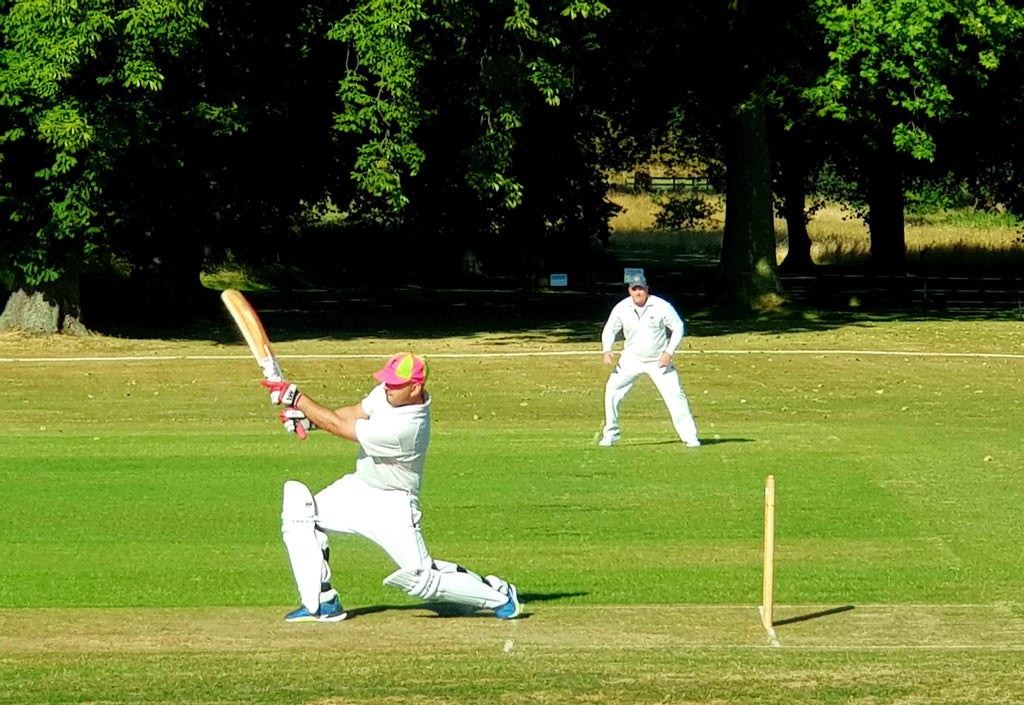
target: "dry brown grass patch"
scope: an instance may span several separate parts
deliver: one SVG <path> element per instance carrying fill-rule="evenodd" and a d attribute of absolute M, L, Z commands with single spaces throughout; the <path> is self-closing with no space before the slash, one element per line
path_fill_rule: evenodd
<path fill-rule="evenodd" d="M 1006 262 L 1007 258 L 1024 260 L 1024 240 L 1019 229 L 1011 226 L 978 227 L 970 225 L 934 224 L 920 218 L 908 218 L 905 228 L 905 238 L 908 260 L 914 262 L 998 264 Z M 656 218 L 661 209 L 646 193 L 609 192 L 608 199 L 624 209 L 611 220 L 613 240 L 640 239 L 645 246 L 671 249 L 683 253 L 701 253 L 716 257 L 721 249 L 722 226 L 725 210 L 722 196 L 707 196 L 715 205 L 714 221 L 703 228 L 684 232 L 657 230 Z M 837 205 L 830 205 L 816 212 L 806 226 L 812 242 L 811 259 L 818 264 L 856 264 L 865 262 L 870 254 L 870 232 L 865 222 L 851 211 Z M 788 229 L 785 219 L 776 218 L 774 223 L 778 241 L 777 260 L 781 263 L 788 251 Z"/>

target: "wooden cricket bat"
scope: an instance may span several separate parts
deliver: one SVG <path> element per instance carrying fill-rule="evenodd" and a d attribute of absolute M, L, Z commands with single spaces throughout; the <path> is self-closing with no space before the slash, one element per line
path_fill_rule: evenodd
<path fill-rule="evenodd" d="M 273 353 L 267 333 L 255 310 L 240 291 L 232 289 L 222 291 L 221 299 L 235 322 L 238 329 L 246 341 L 266 380 L 271 381 L 284 381 L 284 376 L 277 360 Z M 306 436 L 306 431 L 300 426 L 296 426 L 296 433 L 303 440 Z"/>

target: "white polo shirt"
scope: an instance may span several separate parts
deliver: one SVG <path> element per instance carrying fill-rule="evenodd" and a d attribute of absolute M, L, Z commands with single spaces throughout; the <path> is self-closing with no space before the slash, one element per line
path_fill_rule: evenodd
<path fill-rule="evenodd" d="M 624 338 L 624 356 L 630 356 L 640 361 L 647 362 L 657 360 L 662 353 L 674 354 L 680 344 L 685 333 L 685 324 L 670 302 L 650 294 L 644 307 L 637 307 L 630 296 L 619 302 L 612 310 L 602 332 L 602 344 L 604 353 L 611 351 L 614 343 L 620 332 Z"/>
<path fill-rule="evenodd" d="M 370 418 L 356 420 L 355 433 L 360 446 L 360 452 L 356 464 L 356 474 L 368 485 L 375 488 L 405 490 L 415 495 L 419 493 L 430 435 L 430 395 L 424 392 L 424 403 L 394 407 L 387 400 L 384 384 L 379 384 L 361 402 L 361 407 Z"/>

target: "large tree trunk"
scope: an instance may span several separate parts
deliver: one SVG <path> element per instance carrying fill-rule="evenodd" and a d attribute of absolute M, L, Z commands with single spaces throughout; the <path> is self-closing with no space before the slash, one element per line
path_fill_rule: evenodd
<path fill-rule="evenodd" d="M 726 169 L 726 211 L 718 286 L 718 308 L 720 313 L 731 316 L 740 316 L 777 308 L 782 301 L 782 288 L 778 273 L 772 204 L 772 188 L 766 110 L 763 93 L 762 13 L 769 11 L 763 0 L 732 0 L 729 9 L 729 59 L 732 63 L 729 90 L 729 111 L 724 120 Z"/>
<path fill-rule="evenodd" d="M 794 137 L 785 140 L 782 148 L 784 153 L 779 158 L 784 203 L 783 208 L 788 234 L 788 249 L 787 254 L 780 266 L 780 270 L 785 272 L 802 273 L 812 271 L 815 265 L 811 256 L 811 240 L 807 231 L 806 198 L 806 168 L 802 151 L 804 147 L 802 141 Z"/>
<path fill-rule="evenodd" d="M 867 192 L 869 209 L 868 220 L 871 247 L 870 268 L 877 273 L 896 274 L 905 274 L 906 255 L 904 221 L 904 196 L 901 171 L 895 151 L 889 143 L 883 141 L 883 145 L 868 156 Z"/>
<path fill-rule="evenodd" d="M 15 290 L 9 297 L 0 319 L 0 331 L 18 331 L 32 335 L 51 335 L 57 333 L 76 335 L 90 335 L 89 331 L 82 322 L 77 278 L 68 276 L 56 282 L 24 287 Z"/>
<path fill-rule="evenodd" d="M 774 309 L 782 302 L 782 287 L 778 274 L 772 203 L 772 196 L 765 107 L 761 98 L 748 96 L 748 100 L 734 110 L 727 121 L 726 210 L 719 282 L 719 307 L 724 313 L 738 315 Z"/>

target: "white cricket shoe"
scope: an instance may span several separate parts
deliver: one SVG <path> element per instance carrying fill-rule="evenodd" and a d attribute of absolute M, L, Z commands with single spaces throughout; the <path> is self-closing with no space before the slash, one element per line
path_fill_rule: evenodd
<path fill-rule="evenodd" d="M 619 440 L 619 436 L 603 436 L 599 441 L 598 445 L 602 447 L 611 447 Z"/>

